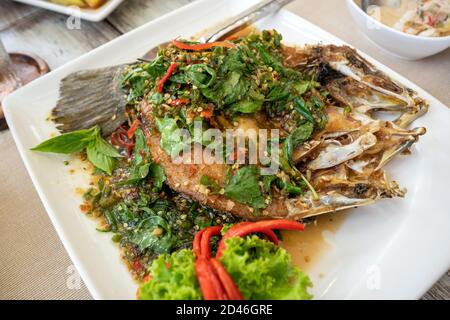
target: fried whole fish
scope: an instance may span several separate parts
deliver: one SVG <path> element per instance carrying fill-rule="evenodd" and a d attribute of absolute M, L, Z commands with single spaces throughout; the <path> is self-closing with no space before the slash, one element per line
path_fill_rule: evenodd
<path fill-rule="evenodd" d="M 141 105 L 145 119 L 147 138 L 152 153 L 156 160 L 165 170 L 168 184 L 172 189 L 215 209 L 253 220 L 268 218 L 286 218 L 299 219 L 339 210 L 367 205 L 382 198 L 403 197 L 407 192 L 394 181 L 390 181 L 385 172 L 381 168 L 396 155 L 407 151 L 426 132 L 425 128 L 404 129 L 406 123 L 403 119 L 405 114 L 420 116 L 428 106 L 410 90 L 395 82 L 358 55 L 356 51 L 348 47 L 323 46 L 312 48 L 300 49 L 285 47 L 285 54 L 290 53 L 291 66 L 300 68 L 305 72 L 305 64 L 309 68 L 316 63 L 292 64 L 296 58 L 291 55 L 298 55 L 297 59 L 318 60 L 315 70 L 319 70 L 316 75 L 319 79 L 325 68 L 332 68 L 335 72 L 332 78 L 322 77 L 322 85 L 326 87 L 333 98 L 326 107 L 328 122 L 324 130 L 315 135 L 312 140 L 296 149 L 293 157 L 299 170 L 308 174 L 308 178 L 319 195 L 319 199 L 315 199 L 310 191 L 298 197 L 289 197 L 275 189 L 271 201 L 259 216 L 255 216 L 254 209 L 219 194 L 210 195 L 200 182 L 201 178 L 206 175 L 222 186 L 225 182 L 228 169 L 227 164 L 175 164 L 167 153 L 161 148 L 160 135 L 154 128 L 154 123 L 152 105 L 144 101 Z M 371 113 L 376 110 L 399 111 L 400 117 L 394 121 L 386 121 L 374 118 Z M 351 106 L 351 111 L 347 112 L 343 106 Z M 347 65 L 341 66 L 334 61 Z"/>
<path fill-rule="evenodd" d="M 213 192 L 201 183 L 201 178 L 207 176 L 220 186 L 225 186 L 230 167 L 226 164 L 203 164 L 176 163 L 162 145 L 161 136 L 155 123 L 156 108 L 151 99 L 146 97 L 138 104 L 142 125 L 153 160 L 163 168 L 166 176 L 166 183 L 170 188 L 214 209 L 252 220 L 271 218 L 301 219 L 321 214 L 370 204 L 382 198 L 403 197 L 407 192 L 394 181 L 390 181 L 382 168 L 398 154 L 409 152 L 412 145 L 426 132 L 425 128 L 408 129 L 409 125 L 428 110 L 428 104 L 415 93 L 376 68 L 349 46 L 320 45 L 301 48 L 281 46 L 284 67 L 290 68 L 308 76 L 318 82 L 322 90 L 327 90 L 329 97 L 323 99 L 326 124 L 315 129 L 310 139 L 299 144 L 292 152 L 293 171 L 307 182 L 309 190 L 293 196 L 276 186 L 271 189 L 270 199 L 266 198 L 266 205 L 260 210 L 231 198 L 222 192 Z M 250 117 L 256 119 L 253 123 L 255 129 L 279 129 L 284 140 L 292 132 L 290 115 L 277 113 L 271 110 L 266 110 L 270 117 L 261 112 L 253 112 Z M 212 83 L 217 76 L 215 70 L 209 70 L 203 63 L 213 57 L 190 53 L 176 57 L 185 61 L 194 61 L 197 69 L 194 80 L 206 86 L 202 81 Z M 74 130 L 74 114 L 57 107 L 57 122 Z M 235 126 L 218 115 L 208 118 L 209 125 L 222 131 Z M 399 114 L 392 122 L 378 117 L 379 112 L 395 112 Z M 273 67 L 265 67 L 264 71 L 276 80 L 280 77 L 280 72 L 273 72 Z M 198 109 L 214 109 L 214 103 L 201 104 Z M 283 182 L 286 177 L 286 172 L 282 171 L 275 176 Z M 256 96 L 253 83 L 248 83 L 246 89 Z M 210 100 L 214 100 L 214 88 L 206 92 Z M 110 133 L 111 123 L 106 122 L 100 123 Z M 183 84 L 184 79 L 174 78 L 174 85 Z M 238 106 L 242 108 L 255 108 L 251 103 Z M 277 67 L 272 58 L 265 56 L 265 60 Z M 239 123 L 243 115 L 232 118 L 234 123 Z M 256 88 L 261 88 L 259 79 L 255 77 Z M 239 81 L 239 76 L 234 80 L 232 72 L 229 81 Z M 270 99 L 270 92 L 265 101 L 278 102 Z M 207 69 L 208 75 L 202 74 L 203 68 Z M 184 103 L 179 98 L 175 105 Z M 231 91 L 226 94 L 240 96 Z M 118 87 L 113 83 L 114 90 L 118 92 Z M 123 103 L 123 92 L 120 101 L 122 107 Z M 264 54 L 259 52 L 255 59 Z M 283 94 L 282 87 L 277 94 Z M 223 61 L 219 60 L 217 69 Z"/>

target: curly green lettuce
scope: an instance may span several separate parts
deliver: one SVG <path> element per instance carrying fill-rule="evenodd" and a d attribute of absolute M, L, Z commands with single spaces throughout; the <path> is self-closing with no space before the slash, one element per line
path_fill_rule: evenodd
<path fill-rule="evenodd" d="M 283 300 L 304 300 L 311 299 L 312 295 L 308 293 L 308 288 L 312 286 L 309 277 L 292 264 L 289 254 L 282 248 L 277 246 L 254 235 L 243 238 L 237 237 L 226 240 L 227 248 L 221 258 L 222 263 L 239 288 L 245 299 L 254 300 L 278 299 Z M 184 249 L 173 253 L 159 256 L 153 263 L 150 269 L 151 279 L 142 285 L 137 298 L 145 300 L 168 299 L 174 300 L 186 299 L 201 299 L 201 293 L 195 273 L 194 262 L 194 254 L 189 250 Z"/>
<path fill-rule="evenodd" d="M 150 270 L 152 278 L 141 286 L 138 295 L 138 299 L 143 300 L 198 300 L 202 299 L 194 268 L 194 253 L 190 250 L 185 249 L 169 254 L 163 254 L 153 261 Z"/>
<path fill-rule="evenodd" d="M 306 275 L 296 267 L 292 265 L 290 256 L 286 250 L 254 235 L 244 238 L 236 237 L 226 240 L 227 248 L 220 260 L 239 288 L 245 299 L 252 300 L 264 300 L 268 299 L 287 300 L 307 300 L 312 298 L 312 295 L 307 292 L 308 288 L 313 286 L 307 274 Z"/>

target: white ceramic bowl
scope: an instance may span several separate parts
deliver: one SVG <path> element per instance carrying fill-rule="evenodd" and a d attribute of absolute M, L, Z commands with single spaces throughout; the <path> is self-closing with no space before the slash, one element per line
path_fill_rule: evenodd
<path fill-rule="evenodd" d="M 366 36 L 379 46 L 397 57 L 410 60 L 418 60 L 438 53 L 450 47 L 450 36 L 442 37 L 425 37 L 408 34 L 387 26 L 367 14 L 352 0 L 346 0 L 348 9 L 359 28 Z"/>

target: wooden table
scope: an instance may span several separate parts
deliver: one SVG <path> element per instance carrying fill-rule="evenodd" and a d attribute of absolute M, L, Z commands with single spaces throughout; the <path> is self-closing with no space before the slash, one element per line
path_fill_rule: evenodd
<path fill-rule="evenodd" d="M 0 298 L 7 299 L 91 299 L 89 293 L 78 276 L 53 228 L 22 164 L 9 132 L 2 132 L 0 136 L 0 149 L 3 155 L 8 155 L 8 161 L 0 162 L 0 258 Z M 13 2 L 2 0 L 0 11 L 0 37 L 8 51 L 28 51 L 36 53 L 48 62 L 50 68 L 54 69 L 71 60 L 155 18 L 191 2 L 190 0 L 126 0 L 104 22 L 94 23 L 82 21 L 80 30 L 67 28 L 67 16 Z M 450 105 L 450 49 L 434 57 L 417 62 L 409 62 L 396 59 L 383 53 L 356 31 L 342 0 L 317 1 L 313 0 L 298 0 L 288 6 L 288 9 L 306 18 L 374 57 L 412 80 L 434 95 L 445 104 Z M 450 273 L 448 273 L 425 295 L 423 299 L 450 299 Z M 418 76 L 419 70 L 428 70 Z M 443 82 L 446 86 L 432 85 Z M 26 201 L 14 201 L 21 198 Z"/>

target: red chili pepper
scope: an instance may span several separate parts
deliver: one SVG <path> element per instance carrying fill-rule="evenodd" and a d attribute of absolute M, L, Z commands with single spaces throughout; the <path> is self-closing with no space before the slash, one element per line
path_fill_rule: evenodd
<path fill-rule="evenodd" d="M 235 44 L 231 43 L 232 42 L 220 41 L 210 43 L 198 44 L 188 44 L 181 41 L 176 40 L 172 40 L 172 44 L 178 48 L 183 50 L 200 51 L 207 50 L 213 47 L 218 47 L 235 48 Z"/>
<path fill-rule="evenodd" d="M 231 35 L 225 38 L 225 40 L 232 41 L 239 39 L 240 37 L 239 35 L 233 34 L 235 35 Z"/>
<path fill-rule="evenodd" d="M 211 259 L 211 252 L 210 245 L 211 237 L 221 235 L 222 226 L 211 226 L 213 227 L 208 227 L 203 230 L 203 234 L 201 238 L 201 255 L 207 259 Z"/>
<path fill-rule="evenodd" d="M 209 109 L 205 110 L 200 113 L 201 117 L 208 119 L 210 119 L 213 115 L 213 109 Z"/>
<path fill-rule="evenodd" d="M 227 278 L 228 283 L 223 283 L 223 279 L 225 279 L 224 273 L 226 273 L 225 269 L 216 272 L 217 267 L 214 266 L 211 261 L 211 257 L 210 240 L 212 236 L 216 236 L 221 234 L 222 226 L 211 226 L 213 227 L 208 227 L 200 231 L 195 235 L 193 245 L 193 250 L 196 256 L 196 260 L 195 265 L 197 277 L 205 300 L 226 300 L 230 299 L 226 292 L 233 290 L 229 288 L 234 284 L 230 284 L 232 281 L 231 276 Z M 234 292 L 233 298 L 236 297 L 235 291 L 231 291 Z"/>
<path fill-rule="evenodd" d="M 227 231 L 220 241 L 219 246 L 217 252 L 216 258 L 220 258 L 222 255 L 226 247 L 225 240 L 231 237 L 242 237 L 252 233 L 264 233 L 265 230 L 272 229 L 303 231 L 304 229 L 304 224 L 295 221 L 283 219 L 277 220 L 267 220 L 255 222 L 250 224 L 238 225 L 234 226 Z"/>
<path fill-rule="evenodd" d="M 264 234 L 268 239 L 270 241 L 277 245 L 279 244 L 279 240 L 277 236 L 273 230 L 269 229 L 268 229 L 261 232 L 260 233 Z M 242 222 L 233 226 L 233 228 L 239 226 L 251 224 L 253 223 L 251 222 L 245 221 L 247 222 Z"/>
<path fill-rule="evenodd" d="M 130 128 L 127 132 L 127 137 L 130 139 L 132 139 L 135 133 L 138 128 L 138 126 L 142 123 L 137 119 L 135 119 L 132 124 Z"/>
<path fill-rule="evenodd" d="M 143 267 L 140 261 L 139 260 L 135 260 L 132 265 L 132 269 L 136 271 L 140 271 Z"/>
<path fill-rule="evenodd" d="M 435 26 L 437 22 L 437 17 L 432 15 L 429 15 L 428 18 L 428 24 L 433 27 L 435 27 Z"/>
<path fill-rule="evenodd" d="M 190 98 L 180 98 L 173 100 L 170 104 L 173 106 L 177 106 L 184 105 L 188 104 L 190 100 L 188 99 Z"/>
<path fill-rule="evenodd" d="M 215 273 L 213 268 L 209 260 L 203 257 L 199 257 L 195 262 L 195 269 L 196 273 L 200 286 L 201 291 L 204 299 L 207 300 L 225 300 L 228 298 L 222 285 L 220 281 Z"/>
<path fill-rule="evenodd" d="M 127 146 L 133 143 L 129 141 L 127 141 L 128 139 L 127 131 L 121 127 L 122 128 L 120 128 L 112 134 L 111 141 L 114 145 L 123 146 Z"/>
<path fill-rule="evenodd" d="M 162 93 L 163 91 L 163 86 L 164 84 L 170 77 L 175 70 L 177 66 L 177 64 L 175 63 L 171 63 L 166 73 L 163 77 L 163 78 L 158 81 L 157 84 L 157 88 L 159 93 Z"/>
<path fill-rule="evenodd" d="M 204 229 L 196 233 L 193 243 L 193 251 L 197 258 L 199 258 L 200 257 L 202 253 L 201 248 L 201 241 L 204 231 Z"/>
<path fill-rule="evenodd" d="M 225 291 L 229 299 L 234 300 L 243 300 L 243 297 L 240 291 L 235 283 L 222 264 L 216 259 L 211 259 L 211 264 L 217 274 L 218 277 L 223 285 Z"/>
<path fill-rule="evenodd" d="M 209 275 L 210 271 L 209 269 L 207 260 L 201 257 L 195 261 L 195 269 L 197 277 L 204 300 L 217 300 L 218 297 L 213 285 L 212 281 Z"/>
<path fill-rule="evenodd" d="M 123 126 L 122 126 L 112 134 L 111 139 L 111 143 L 114 145 L 125 148 L 126 149 L 128 154 L 130 155 L 135 145 L 133 141 L 132 141 L 128 138 L 127 129 Z"/>
<path fill-rule="evenodd" d="M 153 278 L 152 274 L 147 274 L 143 279 L 143 281 L 144 283 L 149 281 Z"/>
<path fill-rule="evenodd" d="M 135 143 L 126 141 L 127 137 L 128 139 L 126 132 L 120 132 L 116 131 L 116 132 L 112 134 L 111 139 L 112 144 L 115 145 L 122 147 L 124 147 L 127 151 L 128 155 L 130 155 L 134 147 L 134 144 Z"/>
<path fill-rule="evenodd" d="M 211 259 L 205 259 L 208 267 L 209 271 L 208 275 L 216 293 L 217 299 L 218 300 L 227 300 L 229 299 L 225 290 L 223 284 L 216 273 L 214 268 L 211 263 Z"/>

